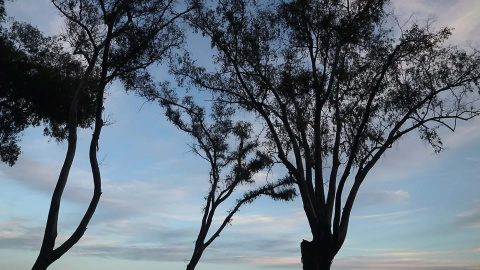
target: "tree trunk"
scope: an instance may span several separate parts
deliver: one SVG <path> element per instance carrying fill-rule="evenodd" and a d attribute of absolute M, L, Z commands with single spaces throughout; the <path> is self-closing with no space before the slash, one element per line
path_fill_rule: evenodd
<path fill-rule="evenodd" d="M 194 252 L 190 261 L 188 265 L 187 266 L 186 270 L 194 270 L 200 259 L 202 255 L 203 251 L 199 252 Z"/>
<path fill-rule="evenodd" d="M 330 270 L 331 264 L 333 258 L 329 255 L 328 248 L 323 244 L 318 241 L 312 240 L 311 242 L 303 240 L 301 244 L 301 250 L 302 258 L 303 270 Z"/>
<path fill-rule="evenodd" d="M 32 268 L 32 270 L 46 270 L 51 263 L 51 260 L 45 257 L 39 256 L 38 256 L 36 261 Z"/>

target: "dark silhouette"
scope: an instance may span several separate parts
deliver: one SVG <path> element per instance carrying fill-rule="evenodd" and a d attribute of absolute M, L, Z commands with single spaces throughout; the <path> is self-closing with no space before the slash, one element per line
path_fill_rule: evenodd
<path fill-rule="evenodd" d="M 5 4 L 4 0 L 0 0 L 0 23 L 3 23 L 5 21 L 6 13 L 4 4 Z"/>
<path fill-rule="evenodd" d="M 21 151 L 18 144 L 21 132 L 29 126 L 38 126 L 42 124 L 45 126 L 44 134 L 52 137 L 59 141 L 65 140 L 67 136 L 68 113 L 75 87 L 81 79 L 84 65 L 71 54 L 65 51 L 60 42 L 58 37 L 44 37 L 40 31 L 29 24 L 13 22 L 9 28 L 0 28 L 0 160 L 12 166 L 16 161 Z M 79 101 L 80 107 L 77 115 L 79 127 L 85 128 L 92 125 L 94 117 L 94 97 L 93 92 L 97 86 L 99 74 L 94 73 Z"/>
<path fill-rule="evenodd" d="M 234 122 L 231 118 L 234 113 L 233 108 L 222 103 L 214 103 L 212 107 L 211 118 L 215 123 L 209 125 L 205 118 L 205 109 L 195 104 L 192 97 L 186 97 L 180 102 L 173 91 L 167 90 L 157 97 L 150 96 L 150 99 L 159 99 L 161 104 L 166 110 L 166 117 L 181 130 L 189 134 L 195 139 L 196 143 L 191 146 L 193 152 L 208 162 L 210 167 L 209 190 L 207 194 L 199 233 L 196 239 L 193 253 L 186 270 L 194 270 L 204 251 L 220 234 L 242 205 L 250 203 L 258 197 L 264 195 L 268 196 L 276 200 L 291 200 L 296 196 L 293 179 L 289 175 L 275 182 L 266 184 L 261 187 L 245 192 L 242 197 L 238 199 L 221 224 L 211 236 L 207 237 L 213 221 L 217 208 L 229 198 L 240 185 L 255 184 L 254 175 L 259 172 L 272 166 L 274 162 L 266 154 L 260 151 L 258 138 L 252 138 L 252 129 L 250 123 L 242 121 Z M 233 148 L 231 141 L 235 141 Z"/>
<path fill-rule="evenodd" d="M 114 80 L 119 79 L 125 85 L 126 89 L 141 89 L 148 86 L 142 85 L 150 76 L 146 69 L 150 64 L 162 60 L 169 52 L 171 48 L 179 45 L 182 41 L 182 36 L 174 21 L 190 10 L 177 13 L 173 5 L 173 1 L 151 0 L 52 0 L 53 4 L 66 19 L 66 28 L 64 37 L 70 44 L 76 54 L 82 57 L 87 66 L 83 72 L 82 79 L 76 87 L 70 108 L 68 131 L 68 148 L 65 160 L 53 194 L 40 253 L 32 269 L 37 270 L 43 270 L 67 252 L 83 235 L 100 199 L 101 191 L 101 177 L 96 154 L 98 147 L 99 136 L 104 123 L 102 116 L 105 87 Z M 90 161 L 94 185 L 93 197 L 82 219 L 73 234 L 62 244 L 54 249 L 57 232 L 57 225 L 61 199 L 71 166 L 75 155 L 78 123 L 77 118 L 79 99 L 92 75 L 97 69 L 100 75 L 98 85 L 95 91 L 95 124 L 90 147 Z"/>
<path fill-rule="evenodd" d="M 413 24 L 408 29 L 400 27 L 398 36 L 386 23 L 395 18 L 386 12 L 388 0 L 323 0 L 317 1 L 301 0 L 272 2 L 268 5 L 261 1 L 227 0 L 219 2 L 217 6 L 207 5 L 201 6 L 188 18 L 192 28 L 210 38 L 218 72 L 207 72 L 187 56 L 181 57 L 173 67 L 173 72 L 182 79 L 186 78 L 197 87 L 211 91 L 217 102 L 232 104 L 251 112 L 263 121 L 267 134 L 267 151 L 287 168 L 298 188 L 313 239 L 301 243 L 303 269 L 310 270 L 329 269 L 333 259 L 345 241 L 351 212 L 358 190 L 370 171 L 385 152 L 408 133 L 417 129 L 421 138 L 430 144 L 437 153 L 444 148 L 436 131 L 441 126 L 454 131 L 458 120 L 468 120 L 478 115 L 477 93 L 480 74 L 480 52 L 469 53 L 455 46 L 443 45 L 452 32 L 447 27 L 434 32 L 430 25 Z M 348 197 L 341 197 L 345 191 Z"/>
<path fill-rule="evenodd" d="M 3 23 L 5 19 L 6 15 L 5 7 L 4 6 L 4 2 L 5 4 L 4 0 L 0 0 L 0 23 Z"/>

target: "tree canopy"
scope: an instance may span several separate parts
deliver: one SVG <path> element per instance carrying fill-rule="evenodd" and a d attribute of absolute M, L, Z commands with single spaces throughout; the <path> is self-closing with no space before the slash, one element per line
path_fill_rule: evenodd
<path fill-rule="evenodd" d="M 66 139 L 67 133 L 68 113 L 75 86 L 81 79 L 84 64 L 63 48 L 59 37 L 45 37 L 37 28 L 25 23 L 13 22 L 8 29 L 2 29 L 0 35 L 0 51 L 2 56 L 0 60 L 0 159 L 10 165 L 14 164 L 20 153 L 20 148 L 19 144 L 21 133 L 26 127 L 44 125 L 44 134 L 52 137 L 59 141 Z M 80 101 L 80 108 L 78 115 L 79 126 L 83 128 L 91 126 L 94 116 L 94 97 L 92 92 L 98 82 L 98 72 L 89 80 L 87 88 Z"/>
<path fill-rule="evenodd" d="M 167 118 L 178 128 L 193 137 L 192 151 L 209 163 L 209 186 L 199 232 L 188 269 L 194 269 L 204 251 L 218 236 L 241 206 L 262 195 L 289 201 L 298 191 L 312 238 L 300 243 L 304 270 L 329 270 L 333 260 L 345 242 L 354 203 L 360 188 L 382 156 L 409 134 L 415 132 L 437 153 L 444 149 L 439 129 L 455 131 L 458 121 L 470 120 L 480 114 L 480 50 L 447 44 L 453 29 L 436 27 L 428 21 L 400 23 L 390 8 L 388 0 L 222 0 L 211 2 L 188 1 L 180 8 L 174 0 L 52 0 L 53 4 L 65 19 L 64 33 L 59 37 L 47 37 L 30 25 L 14 22 L 9 29 L 1 28 L 0 39 L 0 159 L 13 166 L 20 152 L 18 142 L 22 131 L 29 126 L 45 124 L 45 134 L 59 140 L 68 139 L 68 150 L 53 193 L 40 254 L 32 269 L 45 270 L 74 246 L 84 234 L 100 200 L 102 180 L 97 157 L 100 135 L 105 122 L 103 116 L 105 90 L 116 79 L 126 88 L 150 100 L 158 100 L 165 109 Z M 61 200 L 75 156 L 78 127 L 87 127 L 94 124 L 89 153 L 94 189 L 90 203 L 74 232 L 61 244 L 56 243 Z M 188 96 L 180 100 L 167 82 L 156 85 L 147 67 L 167 59 L 171 61 L 170 67 L 181 87 L 187 85 L 212 93 L 212 112 L 210 116 Z M 280 163 L 287 175 L 277 181 L 244 193 L 213 234 L 209 233 L 217 207 L 231 196 L 240 185 L 253 184 L 255 174 L 274 165 Z M 210 40 L 214 67 L 198 62 L 188 53 L 171 54 L 172 49 L 182 46 L 185 39 L 176 21 L 183 17 L 188 26 Z M 249 121 L 232 121 L 235 109 L 245 111 L 257 117 L 263 129 L 256 135 Z M 0 21 L 5 19 L 4 0 L 0 0 Z M 71 52 L 66 52 L 61 42 L 69 43 Z"/>
<path fill-rule="evenodd" d="M 238 198 L 233 206 L 214 232 L 210 233 L 217 209 L 229 199 L 236 190 L 242 186 L 248 185 L 253 186 L 256 182 L 255 175 L 260 172 L 271 169 L 274 164 L 273 160 L 263 151 L 258 137 L 253 135 L 252 123 L 240 120 L 236 121 L 232 120 L 235 112 L 234 108 L 226 103 L 212 103 L 210 117 L 206 116 L 205 109 L 195 103 L 193 97 L 187 96 L 180 100 L 174 91 L 164 88 L 160 95 L 149 95 L 148 99 L 157 100 L 164 107 L 167 118 L 178 128 L 188 134 L 196 140 L 191 146 L 192 151 L 207 162 L 210 168 L 209 179 L 209 187 L 201 221 L 200 230 L 196 239 L 193 253 L 186 270 L 194 270 L 205 250 L 219 235 L 243 205 L 251 203 L 260 196 L 267 196 L 275 200 L 291 201 L 297 194 L 293 187 L 294 183 L 293 178 L 289 175 L 275 181 L 271 181 L 256 188 L 251 188 Z"/>
<path fill-rule="evenodd" d="M 53 4 L 65 19 L 65 30 L 63 34 L 64 40 L 69 43 L 74 55 L 79 55 L 86 67 L 82 72 L 82 77 L 76 86 L 69 110 L 68 125 L 68 147 L 65 159 L 52 196 L 41 249 L 32 270 L 45 270 L 75 245 L 84 234 L 100 200 L 102 180 L 97 155 L 101 131 L 104 125 L 103 112 L 106 87 L 115 80 L 120 80 L 126 88 L 136 90 L 149 87 L 143 83 L 150 79 L 150 75 L 146 69 L 150 65 L 161 60 L 169 54 L 171 48 L 178 46 L 182 41 L 182 35 L 174 21 L 189 11 L 192 7 L 187 7 L 178 13 L 173 1 L 151 0 L 52 0 Z M 89 149 L 89 156 L 94 186 L 93 195 L 87 209 L 75 230 L 61 245 L 56 246 L 59 211 L 63 193 L 75 155 L 77 144 L 77 129 L 79 125 L 77 115 L 80 110 L 80 98 L 87 88 L 88 83 L 98 70 L 99 76 L 98 84 L 94 91 L 95 99 L 95 123 Z"/>
<path fill-rule="evenodd" d="M 3 22 L 5 18 L 6 14 L 6 13 L 4 5 L 4 0 L 0 0 L 0 22 Z"/>
<path fill-rule="evenodd" d="M 480 53 L 475 50 L 467 51 L 457 46 L 446 45 L 445 41 L 451 36 L 451 28 L 436 29 L 430 24 L 413 23 L 408 27 L 391 27 L 396 18 L 391 14 L 386 0 L 357 0 L 313 1 L 303 0 L 262 2 L 245 0 L 225 0 L 214 7 L 207 5 L 201 7 L 188 18 L 191 26 L 211 40 L 216 67 L 212 70 L 204 68 L 187 54 L 172 64 L 173 73 L 197 87 L 211 91 L 217 101 L 236 105 L 257 115 L 268 131 L 265 146 L 272 157 L 285 166 L 297 184 L 313 240 L 302 242 L 302 259 L 305 269 L 329 269 L 331 262 L 345 241 L 351 212 L 358 190 L 368 174 L 384 153 L 407 134 L 415 131 L 438 152 L 444 148 L 437 131 L 441 126 L 454 131 L 458 120 L 469 120 L 479 114 L 477 90 L 480 77 Z"/>

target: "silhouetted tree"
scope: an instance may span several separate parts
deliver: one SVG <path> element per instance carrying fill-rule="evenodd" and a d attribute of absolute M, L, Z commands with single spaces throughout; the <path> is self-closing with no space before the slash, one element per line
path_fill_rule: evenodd
<path fill-rule="evenodd" d="M 434 31 L 431 25 L 412 24 L 408 29 L 400 29 L 396 32 L 386 23 L 394 18 L 386 12 L 388 0 L 301 0 L 264 2 L 244 0 L 219 0 L 217 6 L 206 5 L 198 8 L 189 18 L 193 28 L 209 38 L 214 49 L 216 67 L 213 72 L 200 67 L 186 55 L 178 59 L 173 71 L 182 79 L 188 78 L 194 86 L 212 91 L 217 101 L 234 104 L 257 115 L 268 131 L 265 146 L 288 170 L 297 185 L 313 239 L 301 243 L 303 270 L 329 269 L 333 259 L 344 243 L 353 206 L 358 190 L 370 171 L 385 152 L 408 133 L 415 130 L 438 152 L 444 148 L 436 130 L 442 126 L 454 131 L 458 120 L 468 120 L 479 114 L 476 94 L 480 76 L 480 52 L 469 53 L 458 47 L 444 45 L 452 30 L 445 28 Z"/>
<path fill-rule="evenodd" d="M 81 79 L 84 66 L 80 61 L 76 60 L 72 54 L 66 52 L 61 45 L 58 37 L 44 37 L 40 31 L 29 24 L 13 22 L 9 28 L 0 28 L 0 50 L 1 54 L 0 63 L 0 160 L 12 166 L 20 153 L 19 141 L 21 132 L 29 126 L 45 125 L 44 134 L 52 137 L 59 141 L 66 139 L 68 116 L 68 112 L 74 91 L 74 87 Z M 81 108 L 77 115 L 80 128 L 85 128 L 91 126 L 94 116 L 94 98 L 93 91 L 98 81 L 98 74 L 94 74 L 88 83 L 85 92 L 79 101 Z"/>
<path fill-rule="evenodd" d="M 0 0 L 0 22 L 3 22 L 5 18 L 6 14 L 6 13 L 4 5 L 4 0 Z"/>
<path fill-rule="evenodd" d="M 258 188 L 247 191 L 240 197 L 215 231 L 208 237 L 217 208 L 229 198 L 239 186 L 256 183 L 253 175 L 272 166 L 273 162 L 266 154 L 261 152 L 259 148 L 258 138 L 252 138 L 252 129 L 250 123 L 243 121 L 234 122 L 231 118 L 234 113 L 233 108 L 222 103 L 214 103 L 210 117 L 214 123 L 208 124 L 205 118 L 205 109 L 195 104 L 192 97 L 185 97 L 180 102 L 174 91 L 166 90 L 157 98 L 165 109 L 167 118 L 178 128 L 193 137 L 196 142 L 191 147 L 193 152 L 208 162 L 210 167 L 209 180 L 209 190 L 207 194 L 199 233 L 196 239 L 193 253 L 186 270 L 194 270 L 204 251 L 220 234 L 226 225 L 230 223 L 234 214 L 239 211 L 241 206 L 250 203 L 258 197 L 264 195 L 268 196 L 276 200 L 292 200 L 296 195 L 293 179 L 290 175 L 271 183 L 266 184 Z M 150 100 L 156 98 L 149 95 Z"/>
<path fill-rule="evenodd" d="M 101 177 L 96 154 L 98 147 L 99 136 L 104 123 L 102 116 L 105 89 L 109 83 L 116 79 L 121 80 L 127 89 L 139 89 L 143 88 L 142 82 L 151 78 L 146 69 L 150 64 L 161 60 L 169 54 L 171 48 L 179 45 L 182 41 L 181 33 L 174 23 L 176 19 L 189 11 L 191 7 L 181 12 L 177 12 L 172 0 L 53 0 L 53 4 L 66 19 L 64 38 L 72 46 L 74 54 L 81 56 L 87 65 L 81 81 L 77 86 L 70 108 L 68 132 L 68 147 L 66 157 L 53 194 L 48 216 L 45 232 L 40 253 L 32 269 L 37 270 L 43 270 L 69 250 L 83 235 L 100 199 L 101 191 Z M 100 76 L 98 86 L 95 92 L 95 124 L 89 151 L 94 187 L 93 197 L 82 219 L 73 234 L 62 244 L 54 248 L 57 235 L 57 225 L 61 199 L 62 195 L 74 157 L 76 148 L 78 123 L 77 116 L 80 95 L 84 92 L 86 85 L 95 69 L 99 70 Z"/>

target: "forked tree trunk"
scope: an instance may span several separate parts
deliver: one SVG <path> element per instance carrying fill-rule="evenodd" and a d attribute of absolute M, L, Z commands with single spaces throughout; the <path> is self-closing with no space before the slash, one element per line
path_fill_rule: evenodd
<path fill-rule="evenodd" d="M 301 250 L 302 258 L 303 270 L 330 270 L 331 264 L 333 258 L 329 254 L 328 247 L 323 247 L 323 245 L 317 241 L 312 240 L 311 242 L 303 240 L 301 244 Z"/>

